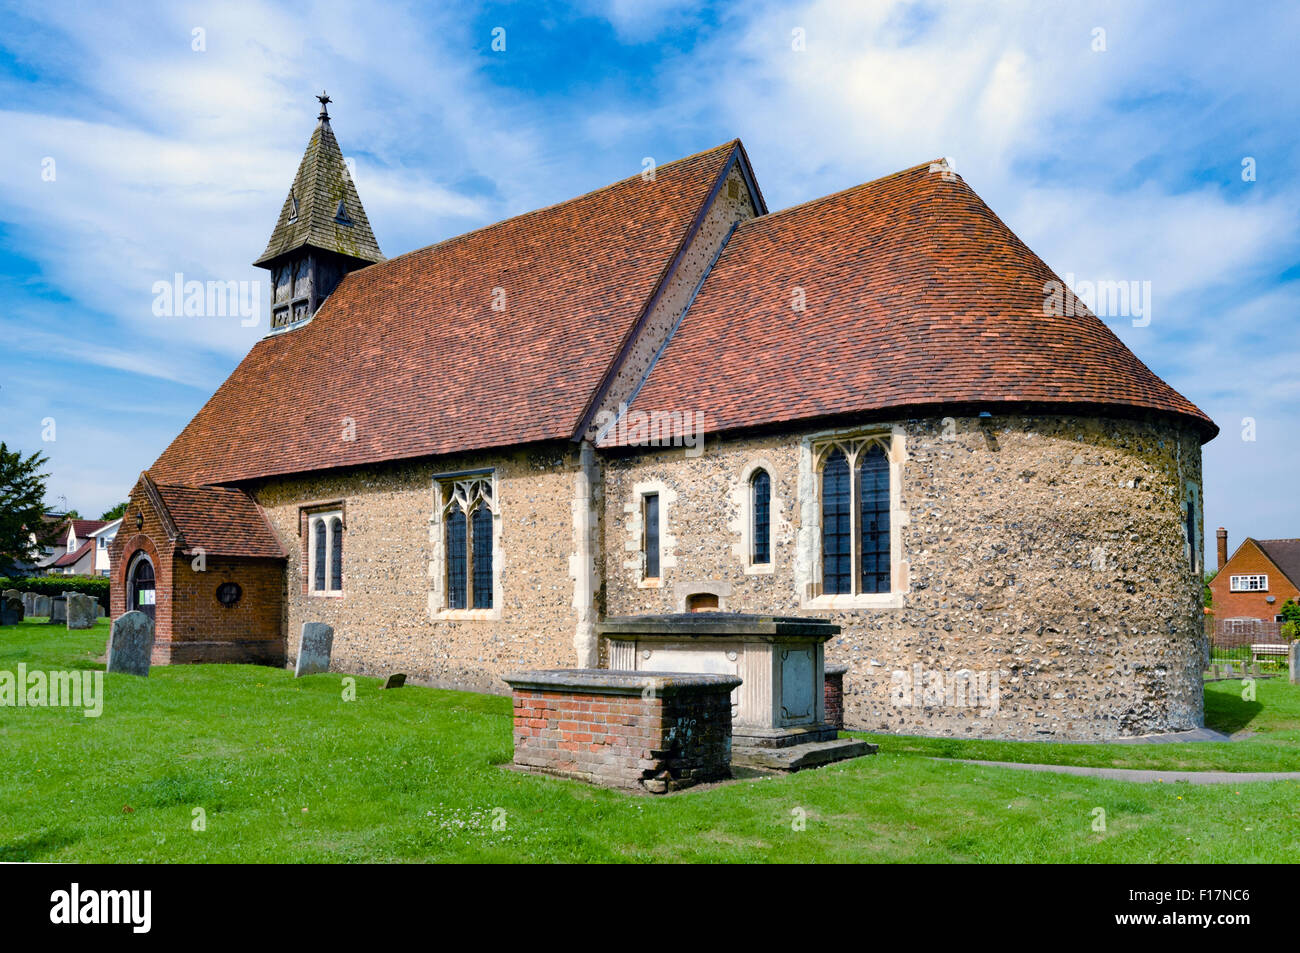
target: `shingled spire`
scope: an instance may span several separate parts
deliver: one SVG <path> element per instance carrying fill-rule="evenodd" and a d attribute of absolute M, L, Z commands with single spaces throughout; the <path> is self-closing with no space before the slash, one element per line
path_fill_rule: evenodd
<path fill-rule="evenodd" d="M 325 92 L 318 96 L 322 110 L 264 254 L 253 264 L 272 271 L 271 330 L 285 329 L 308 320 L 348 272 L 384 260 L 330 124 L 327 107 L 331 100 Z"/>

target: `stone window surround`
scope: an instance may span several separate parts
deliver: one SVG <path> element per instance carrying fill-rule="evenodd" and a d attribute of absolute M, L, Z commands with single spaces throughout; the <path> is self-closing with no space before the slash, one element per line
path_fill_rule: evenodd
<path fill-rule="evenodd" d="M 503 617 L 503 560 L 502 541 L 503 521 L 497 473 L 493 467 L 475 470 L 438 473 L 432 476 L 433 509 L 429 519 L 431 557 L 429 567 L 428 613 L 431 621 L 500 621 Z M 493 604 L 491 608 L 452 609 L 447 607 L 446 537 L 443 515 L 452 501 L 448 491 L 456 483 L 484 480 L 490 484 L 489 496 L 482 497 L 492 514 L 492 532 Z"/>
<path fill-rule="evenodd" d="M 750 460 L 740 472 L 737 492 L 733 494 L 733 499 L 739 506 L 739 523 L 733 525 L 733 532 L 739 532 L 740 541 L 737 547 L 733 547 L 741 558 L 745 575 L 771 575 L 776 571 L 777 555 L 778 525 L 783 522 L 781 518 L 781 499 L 778 493 L 777 470 L 767 458 L 759 457 Z M 771 495 L 769 506 L 769 562 L 756 564 L 753 560 L 754 543 L 753 534 L 754 509 L 753 504 L 753 479 L 758 470 L 765 470 L 769 476 Z"/>
<path fill-rule="evenodd" d="M 300 525 L 305 545 L 305 554 L 302 564 L 304 568 L 304 588 L 307 595 L 314 598 L 342 598 L 344 594 L 343 579 L 339 581 L 340 587 L 336 590 L 328 589 L 329 571 L 333 549 L 333 533 L 326 531 L 326 590 L 314 589 L 315 570 L 314 525 L 323 521 L 328 530 L 330 520 L 337 517 L 341 524 L 341 534 L 346 534 L 347 525 L 344 513 L 344 508 L 341 501 L 327 504 L 316 504 L 300 507 Z"/>
<path fill-rule="evenodd" d="M 806 435 L 801 439 L 799 451 L 799 499 L 801 518 L 797 542 L 796 569 L 795 576 L 801 608 L 829 610 L 872 609 L 895 609 L 903 607 L 906 594 L 910 591 L 910 564 L 903 556 L 902 528 L 910 522 L 910 514 L 902 505 L 902 470 L 907 458 L 904 432 L 901 426 L 885 426 L 840 428 Z M 887 444 L 890 485 L 890 526 L 891 590 L 885 593 L 825 594 L 821 592 L 822 561 L 821 544 L 821 452 L 827 444 L 850 440 L 876 440 Z M 853 539 L 857 546 L 858 508 L 856 494 L 851 509 Z M 854 568 L 855 578 L 858 571 L 855 559 Z"/>
<path fill-rule="evenodd" d="M 631 491 L 632 500 L 624 504 L 626 538 L 624 547 L 629 556 L 624 562 L 624 568 L 634 571 L 637 588 L 663 588 L 668 574 L 668 570 L 676 567 L 675 545 L 677 540 L 671 533 L 670 513 L 677 496 L 676 491 L 661 481 L 642 481 L 634 484 Z M 660 577 L 646 577 L 643 547 L 644 531 L 644 500 L 646 495 L 659 494 L 659 539 Z"/>

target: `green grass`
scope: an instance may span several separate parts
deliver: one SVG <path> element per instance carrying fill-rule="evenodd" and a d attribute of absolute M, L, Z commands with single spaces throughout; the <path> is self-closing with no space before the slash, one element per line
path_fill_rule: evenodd
<path fill-rule="evenodd" d="M 744 781 L 667 797 L 636 796 L 501 769 L 511 756 L 510 705 L 505 698 L 411 687 L 382 693 L 375 679 L 357 678 L 357 700 L 343 701 L 339 674 L 293 680 L 291 672 L 251 666 L 156 667 L 148 679 L 107 675 L 105 712 L 97 719 L 69 709 L 0 707 L 0 860 L 109 862 L 308 861 L 974 861 L 995 862 L 1300 861 L 1300 785 L 1290 782 L 1233 785 L 1133 784 L 940 762 L 933 755 L 1167 768 L 1300 769 L 1300 688 L 1276 682 L 1260 683 L 1257 703 L 1241 702 L 1239 682 L 1207 685 L 1210 722 L 1256 733 L 1250 740 L 1219 745 L 1113 746 L 956 741 L 878 736 L 880 755 L 784 777 Z M 29 623 L 0 631 L 0 670 L 96 668 L 108 633 L 106 623 L 84 633 Z M 1092 830 L 1096 807 L 1106 810 L 1107 831 Z M 206 813 L 206 831 L 191 830 L 196 807 Z"/>

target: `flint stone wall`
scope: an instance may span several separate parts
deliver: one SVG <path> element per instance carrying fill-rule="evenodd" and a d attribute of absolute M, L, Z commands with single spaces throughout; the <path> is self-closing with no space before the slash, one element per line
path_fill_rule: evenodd
<path fill-rule="evenodd" d="M 680 448 L 623 455 L 610 462 L 606 478 L 606 610 L 611 616 L 680 611 L 692 592 L 716 593 L 722 610 L 829 617 L 843 628 L 826 646 L 827 664 L 849 664 L 843 687 L 844 721 L 851 728 L 925 734 L 1032 739 L 1102 739 L 1198 727 L 1203 722 L 1202 669 L 1208 654 L 1202 621 L 1200 567 L 1192 568 L 1185 548 L 1183 501 L 1190 485 L 1200 513 L 1201 456 L 1198 436 L 1174 421 L 1014 415 L 989 418 L 921 419 L 879 425 L 901 438 L 905 457 L 895 521 L 902 525 L 895 577 L 905 584 L 896 608 L 818 609 L 809 607 L 811 569 L 802 501 L 818 487 L 799 467 L 804 433 L 710 442 L 704 455 L 689 459 Z M 772 474 L 772 567 L 759 572 L 747 564 L 747 475 L 759 464 Z M 662 579 L 650 584 L 638 570 L 639 494 L 648 487 L 661 493 Z M 964 670 L 998 681 L 997 703 L 957 705 L 926 690 Z M 901 688 L 919 674 L 920 683 L 907 699 Z"/>
<path fill-rule="evenodd" d="M 286 629 L 296 636 L 305 621 L 325 622 L 334 628 L 332 670 L 382 677 L 394 671 L 405 672 L 414 683 L 503 694 L 508 690 L 499 676 L 512 671 L 574 665 L 577 615 L 574 605 L 574 510 L 577 451 L 568 443 L 494 455 L 466 456 L 267 482 L 255 494 L 289 554 L 286 570 Z M 434 475 L 486 468 L 494 469 L 500 534 L 498 599 L 491 613 L 446 614 L 434 597 L 435 548 L 430 527 L 435 508 Z M 342 596 L 321 596 L 308 593 L 306 535 L 301 531 L 303 507 L 340 504 L 345 522 Z"/>

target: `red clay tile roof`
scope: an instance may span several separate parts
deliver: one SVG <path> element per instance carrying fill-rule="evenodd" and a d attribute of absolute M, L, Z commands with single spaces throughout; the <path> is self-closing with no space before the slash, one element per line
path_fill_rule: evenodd
<path fill-rule="evenodd" d="M 1255 540 L 1259 547 L 1265 554 L 1287 577 L 1292 584 L 1300 588 L 1300 539 Z"/>
<path fill-rule="evenodd" d="M 75 519 L 71 521 L 75 535 L 79 538 L 85 537 L 107 525 L 112 521 L 100 520 L 93 520 Z"/>
<path fill-rule="evenodd" d="M 59 568 L 73 565 L 84 557 L 94 545 L 94 539 L 88 539 L 74 551 L 66 552 L 50 565 L 54 567 Z"/>
<path fill-rule="evenodd" d="M 160 484 L 156 489 L 180 536 L 177 541 L 190 551 L 201 548 L 207 555 L 285 559 L 283 549 L 261 510 L 248 494 L 238 489 L 218 487 L 196 487 Z"/>
<path fill-rule="evenodd" d="M 734 142 L 658 168 L 653 182 L 637 176 L 555 206 L 538 210 L 349 274 L 308 325 L 261 340 L 149 471 L 158 482 L 196 485 L 571 437 L 597 388 L 739 144 Z M 505 311 L 493 311 L 495 288 L 505 289 Z M 355 440 L 343 440 L 347 417 L 355 422 Z"/>
<path fill-rule="evenodd" d="M 1209 439 L 1218 429 L 1205 414 L 1156 376 L 1095 316 L 1044 316 L 1045 283 L 1059 278 L 1017 238 L 959 177 L 950 181 L 926 164 L 808 203 L 741 223 L 632 405 L 640 411 L 693 411 L 704 414 L 704 430 L 714 431 L 822 417 L 951 404 L 1083 404 L 1159 411 L 1183 416 Z M 806 311 L 791 308 L 796 286 L 805 291 Z"/>

